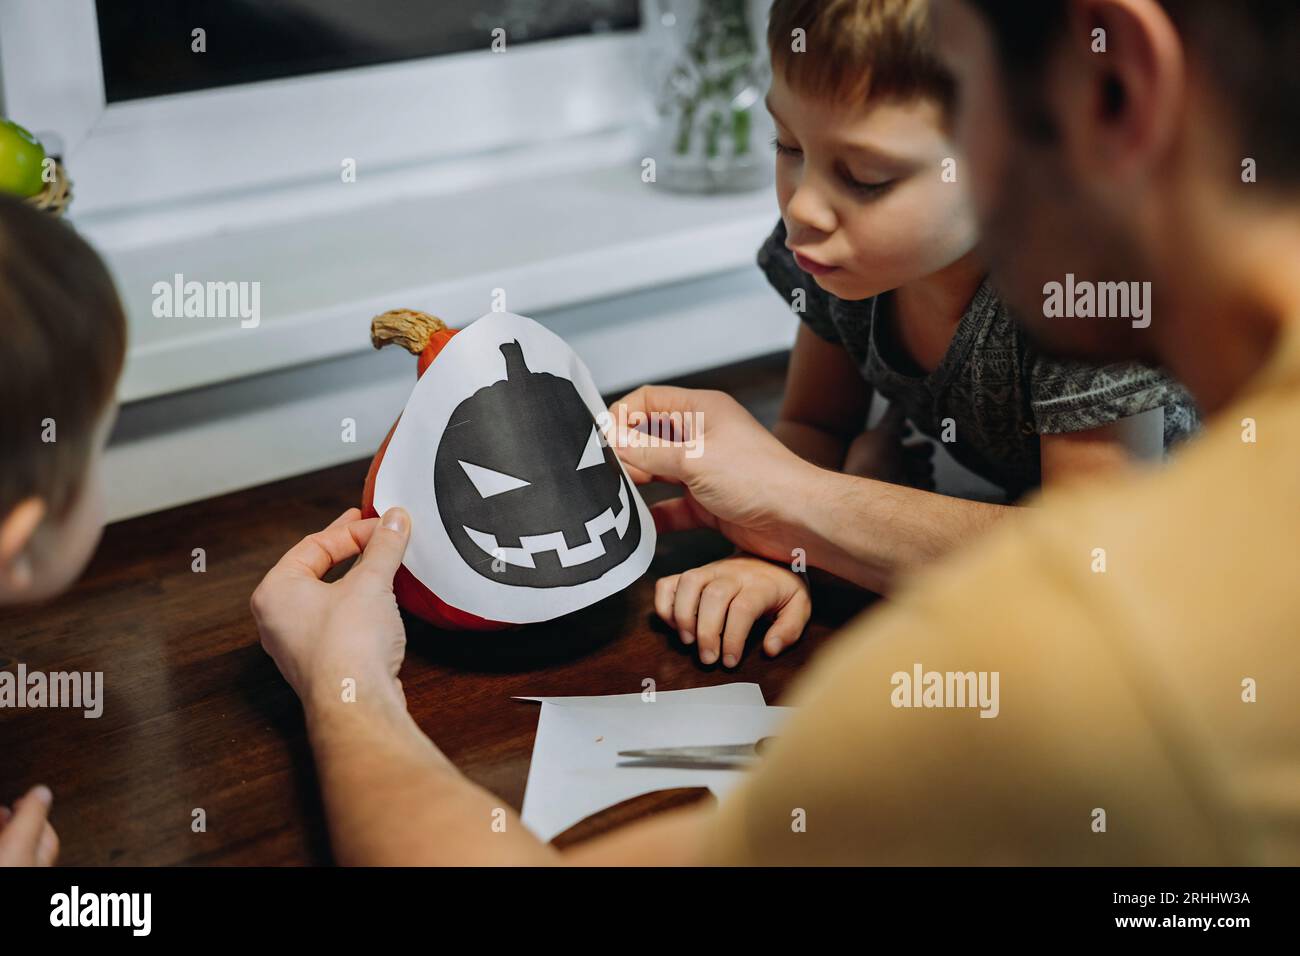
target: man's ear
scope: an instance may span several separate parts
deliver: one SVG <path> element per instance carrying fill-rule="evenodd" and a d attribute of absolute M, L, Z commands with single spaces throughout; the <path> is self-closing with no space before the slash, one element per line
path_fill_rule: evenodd
<path fill-rule="evenodd" d="M 1152 173 L 1161 166 L 1173 145 L 1186 110 L 1186 64 L 1181 37 L 1159 0 L 1074 0 L 1069 31 L 1077 59 L 1089 67 L 1078 72 L 1085 89 L 1072 88 L 1074 104 L 1062 121 L 1069 130 L 1077 161 L 1096 164 L 1091 173 L 1112 181 Z"/>
<path fill-rule="evenodd" d="M 31 497 L 20 502 L 6 515 L 0 518 L 0 590 L 18 594 L 30 588 L 32 579 L 31 563 L 27 552 L 34 534 L 47 514 L 47 507 L 43 498 Z"/>

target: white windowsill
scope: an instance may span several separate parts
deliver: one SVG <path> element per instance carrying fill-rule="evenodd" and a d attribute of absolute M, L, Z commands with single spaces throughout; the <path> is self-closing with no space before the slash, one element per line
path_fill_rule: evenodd
<path fill-rule="evenodd" d="M 698 196 L 675 194 L 641 181 L 639 161 L 627 159 L 593 168 L 571 168 L 454 193 L 386 194 L 382 201 L 287 218 L 240 227 L 232 223 L 193 237 L 161 229 L 157 241 L 140 242 L 119 224 L 92 220 L 81 226 L 106 255 L 129 313 L 132 341 L 119 399 L 131 402 L 368 349 L 369 318 L 394 307 L 418 308 L 460 325 L 494 308 L 494 290 L 505 290 L 505 308 L 523 314 L 547 311 L 752 266 L 755 251 L 777 217 L 771 190 L 736 195 Z M 178 272 L 188 281 L 260 282 L 261 320 L 258 328 L 241 328 L 239 318 L 158 318 L 153 315 L 154 283 L 171 281 Z M 337 193 L 360 186 L 340 183 L 325 187 Z"/>
<path fill-rule="evenodd" d="M 377 448 L 414 384 L 414 360 L 398 350 L 372 351 L 367 334 L 372 314 L 394 307 L 420 308 L 460 325 L 492 309 L 492 290 L 505 289 L 506 307 L 544 322 L 574 346 L 606 393 L 789 348 L 797 321 L 754 266 L 755 251 L 776 220 L 771 191 L 709 197 L 672 194 L 640 181 L 640 165 L 624 151 L 595 167 L 584 165 L 565 158 L 533 159 L 545 175 L 521 176 L 517 161 L 501 160 L 513 173 L 492 172 L 496 184 L 464 186 L 474 172 L 440 170 L 432 190 L 427 170 L 385 175 L 384 202 L 370 202 L 378 184 L 323 184 L 294 193 L 234 198 L 217 206 L 77 222 L 108 259 L 131 317 L 132 342 L 120 395 L 124 405 L 106 460 L 109 515 L 119 520 L 356 459 Z M 242 330 L 237 319 L 160 319 L 152 317 L 152 286 L 178 272 L 198 281 L 261 281 L 262 325 Z M 341 440 L 343 419 L 355 422 L 355 441 Z"/>

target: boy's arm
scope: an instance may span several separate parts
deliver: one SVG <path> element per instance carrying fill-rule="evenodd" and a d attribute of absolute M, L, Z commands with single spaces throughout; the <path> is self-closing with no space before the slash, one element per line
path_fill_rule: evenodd
<path fill-rule="evenodd" d="M 1028 396 L 1033 419 L 1040 433 L 1040 459 L 1043 486 L 1051 486 L 1065 479 L 1104 472 L 1137 460 L 1162 461 L 1170 436 L 1176 441 L 1195 430 L 1199 417 L 1192 399 L 1185 389 L 1161 370 L 1136 363 L 1123 363 L 1101 366 L 1037 356 L 1030 362 Z"/>
<path fill-rule="evenodd" d="M 1093 475 L 1120 468 L 1132 461 L 1134 457 L 1123 437 L 1121 424 L 1117 423 L 1088 430 L 1058 434 L 1043 434 L 1040 439 L 1041 474 L 1043 487 L 1053 486 L 1068 479 Z"/>
<path fill-rule="evenodd" d="M 870 404 L 871 390 L 843 346 L 825 340 L 807 326 L 801 323 L 791 355 L 783 403 L 773 432 L 784 445 L 805 459 L 822 467 L 838 471 L 842 468 L 848 446 L 863 429 Z"/>

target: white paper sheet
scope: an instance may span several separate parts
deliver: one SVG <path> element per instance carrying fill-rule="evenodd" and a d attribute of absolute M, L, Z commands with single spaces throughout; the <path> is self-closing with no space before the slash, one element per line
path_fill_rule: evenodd
<path fill-rule="evenodd" d="M 628 760 L 617 756 L 618 751 L 653 747 L 748 743 L 776 734 L 793 709 L 778 707 L 645 703 L 639 702 L 623 706 L 542 704 L 521 819 L 542 840 L 549 841 L 592 814 L 639 795 L 672 788 L 706 787 L 720 797 L 743 780 L 746 769 L 701 769 L 657 766 L 619 766 Z"/>
<path fill-rule="evenodd" d="M 389 444 L 377 475 L 374 502 L 379 513 L 400 504 L 412 515 L 412 535 L 403 564 L 417 579 L 451 606 L 491 620 L 520 624 L 548 620 L 587 606 L 624 589 L 644 573 L 653 557 L 656 537 L 649 511 L 596 423 L 607 413 L 588 369 L 563 340 L 531 319 L 510 313 L 489 313 L 456 334 L 418 381 Z"/>

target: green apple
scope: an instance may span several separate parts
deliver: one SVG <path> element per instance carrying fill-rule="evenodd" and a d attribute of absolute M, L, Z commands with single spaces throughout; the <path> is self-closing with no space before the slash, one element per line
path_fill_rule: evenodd
<path fill-rule="evenodd" d="M 0 119 L 0 192 L 6 192 L 22 197 L 32 196 L 40 192 L 45 186 L 42 176 L 43 162 L 46 156 L 43 146 L 30 132 L 15 123 Z"/>

